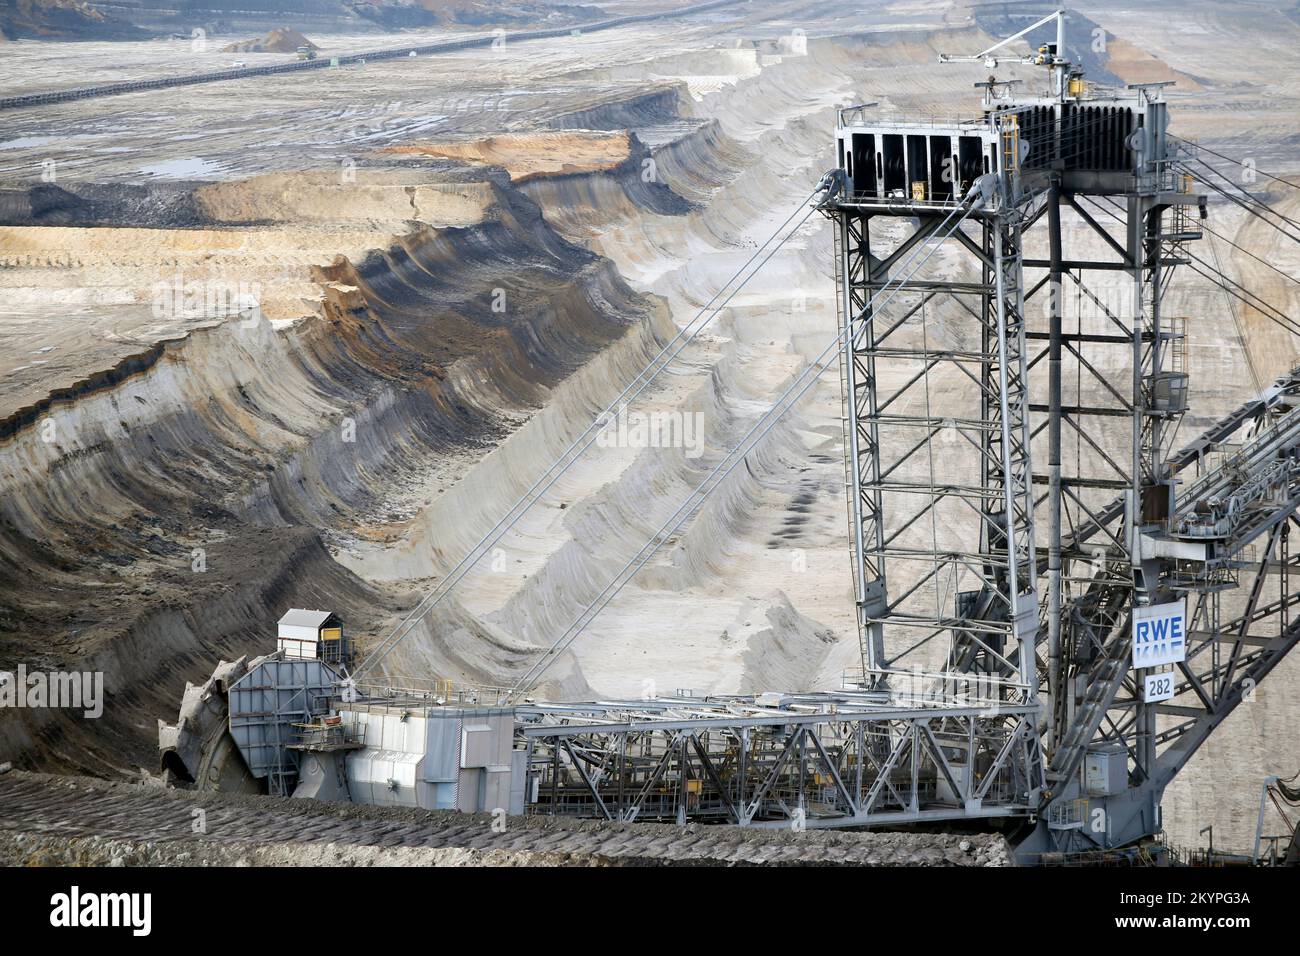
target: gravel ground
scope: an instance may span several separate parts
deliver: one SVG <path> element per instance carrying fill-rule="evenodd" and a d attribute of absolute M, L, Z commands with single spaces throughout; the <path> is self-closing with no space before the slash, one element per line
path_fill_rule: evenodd
<path fill-rule="evenodd" d="M 716 826 L 611 823 L 532 817 L 510 817 L 494 830 L 491 816 L 170 790 L 158 785 L 138 785 L 14 771 L 0 777 L 0 864 L 11 865 L 139 866 L 254 865 L 405 866 L 842 865 L 891 866 L 1007 866 L 1009 849 L 1001 835 L 761 830 Z"/>

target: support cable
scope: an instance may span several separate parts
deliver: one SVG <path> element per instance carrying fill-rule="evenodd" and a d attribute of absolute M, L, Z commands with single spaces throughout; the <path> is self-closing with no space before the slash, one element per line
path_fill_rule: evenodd
<path fill-rule="evenodd" d="M 1220 286 L 1224 294 L 1225 301 L 1244 354 L 1247 368 L 1251 376 L 1253 385 L 1256 393 L 1262 392 L 1263 386 L 1246 342 L 1246 338 L 1242 322 L 1239 318 L 1227 290 Z M 1215 233 L 1210 232 L 1211 238 L 1209 242 L 1209 247 L 1214 258 L 1217 272 L 1222 275 L 1226 275 L 1214 238 Z"/>
<path fill-rule="evenodd" d="M 1300 323 L 1285 314 L 1262 299 L 1255 293 L 1225 275 L 1201 257 L 1183 251 L 1192 261 L 1187 264 L 1191 270 L 1214 282 L 1227 292 L 1268 318 L 1276 324 L 1293 334 L 1300 335 Z M 1197 263 L 1204 268 L 1199 268 L 1193 263 Z"/>
<path fill-rule="evenodd" d="M 605 587 L 579 614 L 506 695 L 506 701 L 514 700 L 531 689 L 545 672 L 648 561 L 681 527 L 704 501 L 739 464 L 748 460 L 749 453 L 819 379 L 829 366 L 830 358 L 852 332 L 851 321 L 780 395 L 769 410 L 758 419 L 741 440 L 710 472 L 672 516 L 647 540 L 638 553 L 621 568 Z M 976 185 L 963 202 L 964 210 L 944 235 L 926 241 L 934 244 L 904 277 L 889 282 L 872 297 L 853 321 L 858 321 L 892 301 L 902 287 L 956 231 L 975 208 L 985 202 L 983 192 L 976 196 Z M 962 207 L 958 206 L 948 213 L 935 233 L 942 229 Z M 882 292 L 895 282 L 897 286 L 886 296 L 884 302 L 876 302 Z M 903 268 L 922 251 L 917 248 L 903 263 Z"/>
<path fill-rule="evenodd" d="M 1300 228 L 1300 222 L 1275 211 L 1266 204 L 1256 200 L 1243 190 L 1247 199 L 1236 196 L 1194 170 L 1184 166 L 1184 170 L 1196 180 L 1226 199 L 1267 224 L 1293 241 L 1300 242 L 1300 235 L 1292 232 L 1283 226 L 1268 218 L 1264 212 L 1276 216 L 1287 224 Z"/>
<path fill-rule="evenodd" d="M 764 256 L 764 250 L 815 196 L 833 186 L 827 177 L 818 185 L 695 315 L 560 455 L 443 579 L 390 632 L 357 668 L 352 678 L 358 679 L 373 669 L 410 633 L 421 620 L 434 610 L 468 573 L 541 498 L 596 440 L 620 406 L 637 398 L 704 330 L 730 301 L 798 230 L 818 208 L 810 205 L 794 227 Z M 727 287 L 745 272 L 761 255 L 763 260 L 721 301 L 714 305 Z M 705 320 L 692 330 L 702 316 Z"/>
<path fill-rule="evenodd" d="M 1194 149 L 1207 153 L 1246 169 L 1246 164 L 1229 156 L 1214 150 L 1202 144 L 1190 141 L 1180 137 L 1168 134 L 1170 138 Z M 1278 176 L 1267 173 L 1249 166 L 1257 174 L 1296 189 L 1300 189 L 1300 184 L 1291 181 Z"/>
<path fill-rule="evenodd" d="M 1202 222 L 1199 228 L 1214 237 L 1223 241 L 1237 250 L 1293 283 L 1300 284 L 1300 277 L 1286 273 L 1258 255 L 1241 246 L 1222 234 L 1213 230 Z"/>
<path fill-rule="evenodd" d="M 1210 271 L 1205 271 L 1188 262 L 1188 268 L 1217 285 L 1226 292 L 1257 311 L 1289 332 L 1300 335 L 1300 322 L 1225 275 L 1200 257 L 1185 248 L 1181 251 L 1194 261 Z M 1093 207 L 1123 223 L 1122 218 L 1111 209 L 1093 201 Z"/>
<path fill-rule="evenodd" d="M 1195 156 L 1191 159 L 1202 166 L 1206 170 L 1224 181 L 1227 185 L 1240 193 L 1242 200 L 1267 212 L 1281 219 L 1290 225 L 1300 228 L 1300 221 L 1293 218 L 1275 209 L 1242 185 L 1205 160 Z M 1191 172 L 1186 163 L 1178 164 L 1186 171 Z M 1215 185 L 1212 187 L 1222 191 L 1222 187 Z"/>

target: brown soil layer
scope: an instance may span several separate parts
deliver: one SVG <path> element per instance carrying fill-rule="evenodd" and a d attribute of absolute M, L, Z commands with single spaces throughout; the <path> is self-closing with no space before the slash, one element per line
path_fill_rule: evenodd
<path fill-rule="evenodd" d="M 297 31 L 287 27 L 283 27 L 272 30 L 262 37 L 234 43 L 223 48 L 223 52 L 265 52 L 292 53 L 303 47 L 316 51 L 321 48 Z"/>
<path fill-rule="evenodd" d="M 560 132 L 501 135 L 471 141 L 418 143 L 387 148 L 384 152 L 399 155 L 417 155 L 460 160 L 505 168 L 515 183 L 543 175 L 587 173 L 614 169 L 631 155 L 631 136 L 625 129 L 615 132 L 566 130 Z"/>

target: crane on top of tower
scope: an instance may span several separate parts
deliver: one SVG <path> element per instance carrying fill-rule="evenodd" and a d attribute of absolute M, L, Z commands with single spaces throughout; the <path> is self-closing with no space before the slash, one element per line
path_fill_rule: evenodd
<path fill-rule="evenodd" d="M 939 63 L 982 62 L 988 69 L 995 69 L 1003 63 L 1012 63 L 1047 67 L 1050 73 L 1053 93 L 1058 96 L 1069 89 L 1065 78 L 1069 75 L 1071 63 L 1065 56 L 1065 26 L 1067 19 L 1066 11 L 1062 8 L 1038 20 L 1016 33 L 973 55 L 955 54 L 939 54 Z M 1056 38 L 1054 43 L 1044 44 L 1030 54 L 1013 53 L 998 53 L 1011 43 L 1048 24 L 1054 20 L 1056 24 Z M 995 81 L 990 77 L 990 96 Z"/>
<path fill-rule="evenodd" d="M 1004 62 L 1055 67 L 1068 65 L 1069 61 L 1064 58 L 1064 42 L 1066 11 L 1062 8 L 1038 20 L 1016 33 L 973 55 L 949 54 L 939 54 L 940 63 L 965 62 L 982 62 L 992 70 Z M 997 52 L 1012 42 L 1049 23 L 1056 20 L 1057 36 L 1055 44 L 1045 44 L 1032 54 L 998 54 Z"/>

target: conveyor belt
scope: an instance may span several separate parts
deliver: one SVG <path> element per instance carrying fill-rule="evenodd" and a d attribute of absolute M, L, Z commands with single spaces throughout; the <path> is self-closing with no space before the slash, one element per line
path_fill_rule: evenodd
<path fill-rule="evenodd" d="M 0 110 L 24 108 L 128 93 L 298 72 L 331 67 L 330 59 L 317 58 L 313 60 L 297 60 L 272 66 L 235 68 L 181 76 L 122 82 L 50 92 L 0 98 Z M 417 55 L 445 53 L 491 46 L 497 35 L 487 33 L 464 39 L 358 53 L 335 58 L 339 66 L 364 62 L 406 58 L 413 50 Z M 736 4 L 742 0 L 712 0 L 708 2 L 664 11 L 620 17 L 584 25 L 580 29 L 582 33 L 591 33 L 653 20 L 683 17 L 713 9 Z M 579 28 L 565 27 L 540 30 L 512 32 L 506 35 L 509 43 L 566 36 Z"/>
<path fill-rule="evenodd" d="M 1300 366 L 1276 380 L 1264 395 L 1246 402 L 1217 422 L 1169 459 L 1170 473 L 1175 476 L 1213 451 L 1246 425 L 1295 396 L 1300 387 Z M 1081 525 L 1072 533 L 1063 537 L 1062 549 L 1065 554 L 1081 554 L 1085 543 L 1123 514 L 1124 500 L 1122 496 L 1115 499 L 1098 511 L 1095 519 Z M 1179 497 L 1190 502 L 1191 497 L 1185 489 Z M 1299 415 L 1296 425 L 1300 426 Z"/>

